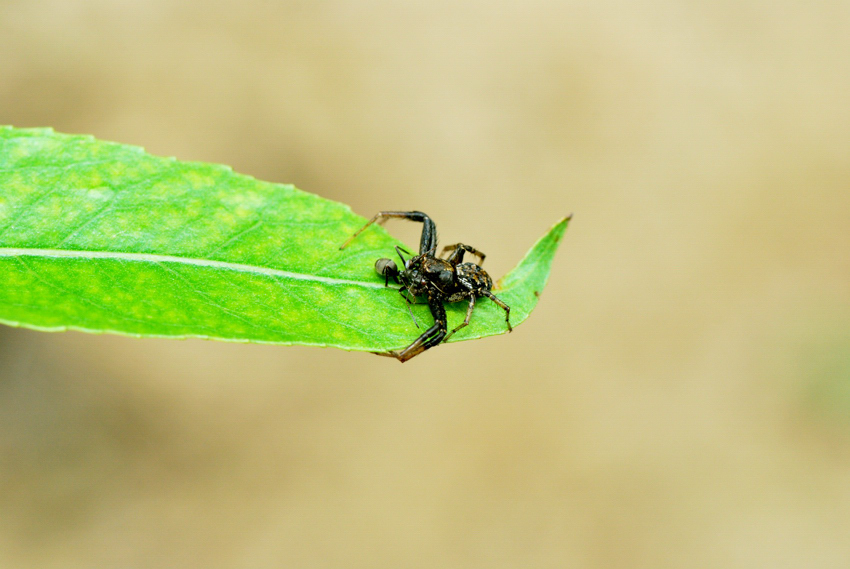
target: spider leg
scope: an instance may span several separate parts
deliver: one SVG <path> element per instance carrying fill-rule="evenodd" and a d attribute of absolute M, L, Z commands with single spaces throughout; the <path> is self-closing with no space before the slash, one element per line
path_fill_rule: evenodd
<path fill-rule="evenodd" d="M 348 246 L 357 236 L 374 223 L 382 224 L 387 219 L 393 218 L 404 219 L 423 223 L 423 228 L 420 240 L 420 254 L 428 253 L 432 255 L 436 252 L 436 228 L 434 223 L 427 214 L 417 211 L 381 211 L 356 232 L 344 243 L 340 247 L 341 250 Z"/>
<path fill-rule="evenodd" d="M 470 246 L 462 243 L 456 243 L 458 244 L 448 245 L 443 248 L 441 255 L 443 258 L 454 266 L 462 262 L 465 252 L 475 255 L 479 258 L 478 265 L 480 266 L 484 264 L 485 254 Z M 449 256 L 445 257 L 446 252 L 450 252 Z"/>
<path fill-rule="evenodd" d="M 474 292 L 470 291 L 470 298 L 467 311 L 466 316 L 463 322 L 446 335 L 442 342 L 447 342 L 448 340 L 454 333 L 468 325 L 475 305 L 475 301 L 476 297 Z"/>
<path fill-rule="evenodd" d="M 479 292 L 480 294 L 488 297 L 498 305 L 505 311 L 506 315 L 506 323 L 508 328 L 508 332 L 512 332 L 512 327 L 509 320 L 510 311 L 510 307 L 497 297 L 489 290 L 485 289 L 481 289 Z"/>
<path fill-rule="evenodd" d="M 400 351 L 392 351 L 384 353 L 379 353 L 379 355 L 394 357 L 403 363 L 418 355 L 426 350 L 439 344 L 446 337 L 447 329 L 446 312 L 441 300 L 437 298 L 429 298 L 429 306 L 435 321 L 434 324 L 407 347 Z"/>

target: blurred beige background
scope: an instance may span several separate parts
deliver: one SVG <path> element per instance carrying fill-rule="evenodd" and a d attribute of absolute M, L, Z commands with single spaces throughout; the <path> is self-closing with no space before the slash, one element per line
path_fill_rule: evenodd
<path fill-rule="evenodd" d="M 488 567 L 664 568 L 849 567 L 850 559 L 850 4 L 844 2 L 483 2 L 347 0 L 306 1 L 0 0 L 0 123 L 53 128 L 146 147 L 153 154 L 230 164 L 238 171 L 345 202 L 366 217 L 381 209 L 421 209 L 433 216 L 446 240 L 463 240 L 485 250 L 490 273 L 499 278 L 562 214 L 576 213 L 537 311 L 511 335 L 441 347 L 403 366 L 382 357 L 331 350 L 0 330 L 0 566 L 45 568 Z M 387 229 L 413 243 L 416 229 L 396 222 Z"/>

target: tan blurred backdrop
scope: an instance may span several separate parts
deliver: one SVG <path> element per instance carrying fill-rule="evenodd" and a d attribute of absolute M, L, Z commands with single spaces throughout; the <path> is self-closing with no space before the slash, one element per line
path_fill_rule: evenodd
<path fill-rule="evenodd" d="M 667 568 L 850 567 L 850 4 L 843 2 L 512 2 L 333 0 L 322 1 L 0 0 L 0 123 L 53 128 L 146 147 L 153 154 L 228 164 L 261 179 L 288 183 L 348 204 L 365 217 L 381 209 L 421 209 L 433 216 L 446 239 L 472 243 L 486 252 L 490 273 L 501 277 L 562 214 L 575 213 L 536 313 L 511 335 L 445 346 L 403 365 L 383 358 L 334 350 L 0 330 L 0 566 L 61 568 L 472 567 Z M 394 222 L 389 230 L 413 243 L 416 229 Z"/>

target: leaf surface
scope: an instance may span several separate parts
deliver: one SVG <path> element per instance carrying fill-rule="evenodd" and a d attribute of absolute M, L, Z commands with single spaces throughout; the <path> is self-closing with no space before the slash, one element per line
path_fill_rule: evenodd
<path fill-rule="evenodd" d="M 0 129 L 0 323 L 49 331 L 74 330 L 145 337 L 198 338 L 267 343 L 330 346 L 351 350 L 382 351 L 406 346 L 422 332 L 413 325 L 405 301 L 373 271 L 375 259 L 392 256 L 397 242 L 380 226 L 372 226 L 343 251 L 338 246 L 367 221 L 345 205 L 284 185 L 259 181 L 220 165 L 188 162 L 152 156 L 136 147 L 100 141 L 88 136 L 56 134 L 49 129 Z M 496 294 L 511 306 L 511 321 L 514 327 L 527 318 L 547 280 L 552 259 L 568 220 L 564 219 L 552 227 L 505 278 Z M 451 342 L 505 333 L 504 312 L 487 298 L 478 300 L 470 325 L 451 338 Z M 449 328 L 464 320 L 465 301 L 449 306 Z M 413 307 L 420 325 L 432 323 L 426 306 Z"/>

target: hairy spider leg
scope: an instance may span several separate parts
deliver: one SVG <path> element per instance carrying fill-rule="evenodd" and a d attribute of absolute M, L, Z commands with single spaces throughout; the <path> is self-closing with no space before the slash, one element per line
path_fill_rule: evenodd
<path fill-rule="evenodd" d="M 506 318 L 505 316 L 508 332 L 512 332 L 512 327 L 509 320 L 510 311 L 510 307 L 492 293 L 490 290 L 483 289 L 479 291 L 481 295 L 487 296 L 489 298 L 502 308 L 506 314 Z"/>
<path fill-rule="evenodd" d="M 462 262 L 465 252 L 475 255 L 479 258 L 478 265 L 480 266 L 484 264 L 485 254 L 470 246 L 462 243 L 444 246 L 441 255 L 443 258 L 454 266 Z M 451 253 L 448 257 L 444 257 L 448 251 Z"/>
<path fill-rule="evenodd" d="M 423 223 L 423 228 L 420 240 L 420 249 L 419 254 L 427 254 L 434 255 L 436 250 L 437 235 L 435 224 L 427 214 L 419 211 L 383 211 L 378 213 L 368 222 L 356 232 L 344 243 L 340 247 L 341 250 L 348 246 L 357 236 L 374 223 L 382 224 L 387 219 L 393 218 L 404 219 Z"/>
<path fill-rule="evenodd" d="M 464 321 L 450 332 L 446 335 L 443 341 L 447 342 L 454 333 L 468 325 L 475 305 L 476 294 L 471 289 L 470 291 L 468 309 Z"/>
<path fill-rule="evenodd" d="M 445 309 L 441 300 L 437 298 L 433 298 L 429 297 L 429 306 L 435 321 L 433 325 L 405 349 L 400 351 L 393 351 L 377 354 L 390 357 L 394 357 L 403 363 L 430 348 L 440 344 L 446 336 L 447 330 L 447 319 Z"/>

